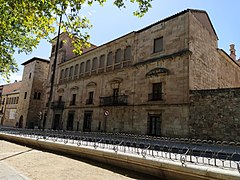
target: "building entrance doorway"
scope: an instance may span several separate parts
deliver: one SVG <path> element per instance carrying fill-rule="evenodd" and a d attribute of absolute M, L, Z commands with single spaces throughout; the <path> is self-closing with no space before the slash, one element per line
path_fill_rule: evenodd
<path fill-rule="evenodd" d="M 91 131 L 91 126 L 92 116 L 92 112 L 88 112 L 90 111 L 84 113 L 83 131 L 86 132 L 86 131 L 89 132 Z"/>
<path fill-rule="evenodd" d="M 23 116 L 21 114 L 19 121 L 18 128 L 23 128 Z"/>
<path fill-rule="evenodd" d="M 73 129 L 74 116 L 74 112 L 69 112 L 68 115 L 67 126 L 67 130 L 72 131 Z"/>
<path fill-rule="evenodd" d="M 150 115 L 148 121 L 148 135 L 157 136 L 161 136 L 161 115 Z"/>
<path fill-rule="evenodd" d="M 53 128 L 51 129 L 55 130 L 59 130 L 60 128 L 60 121 L 61 115 L 59 114 L 55 114 L 54 117 L 53 124 Z"/>

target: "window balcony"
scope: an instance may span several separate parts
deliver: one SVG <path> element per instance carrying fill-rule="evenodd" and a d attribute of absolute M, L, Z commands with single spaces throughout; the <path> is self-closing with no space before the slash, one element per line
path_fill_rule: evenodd
<path fill-rule="evenodd" d="M 64 109 L 65 102 L 61 101 L 54 101 L 56 102 L 51 102 L 51 109 Z"/>
<path fill-rule="evenodd" d="M 128 103 L 128 96 L 126 95 L 121 95 L 117 96 L 113 96 L 105 97 L 100 97 L 100 106 L 116 106 L 127 105 Z"/>
<path fill-rule="evenodd" d="M 162 93 L 158 94 L 154 94 L 150 93 L 152 94 L 148 94 L 148 101 L 158 101 L 163 100 L 162 97 Z"/>
<path fill-rule="evenodd" d="M 93 104 L 93 99 L 86 99 L 86 105 L 90 105 Z"/>

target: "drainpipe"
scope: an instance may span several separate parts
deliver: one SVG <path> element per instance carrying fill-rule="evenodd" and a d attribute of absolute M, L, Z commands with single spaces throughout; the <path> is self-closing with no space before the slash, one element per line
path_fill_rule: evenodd
<path fill-rule="evenodd" d="M 55 55 L 53 63 L 53 68 L 51 77 L 50 82 L 50 92 L 48 102 L 48 113 L 47 113 L 49 117 L 47 118 L 51 121 L 53 121 L 50 118 L 50 113 L 51 105 L 53 94 L 54 81 L 55 77 L 56 68 L 57 60 L 59 45 L 60 32 L 61 28 L 61 26 L 60 28 L 62 20 L 62 16 L 61 14 L 59 22 L 59 26 L 57 38 L 56 48 Z M 52 127 L 53 122 L 51 122 L 51 129 Z M 44 127 L 43 125 L 43 129 L 44 131 Z"/>

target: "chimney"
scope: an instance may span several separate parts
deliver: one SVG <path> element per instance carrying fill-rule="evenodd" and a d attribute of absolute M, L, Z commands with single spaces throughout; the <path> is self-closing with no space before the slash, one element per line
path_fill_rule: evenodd
<path fill-rule="evenodd" d="M 234 44 L 230 44 L 230 57 L 234 60 L 236 60 L 236 54 L 235 45 Z"/>

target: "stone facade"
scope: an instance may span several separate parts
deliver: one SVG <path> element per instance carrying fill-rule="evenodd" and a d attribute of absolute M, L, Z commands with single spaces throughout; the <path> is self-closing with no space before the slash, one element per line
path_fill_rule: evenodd
<path fill-rule="evenodd" d="M 17 108 L 19 100 L 19 91 L 21 86 L 21 82 L 14 82 L 14 83 L 3 85 L 2 92 L 0 107 L 1 112 L 0 113 L 0 118 L 1 116 L 0 123 L 0 124 L 6 126 L 10 126 L 15 127 L 17 122 L 17 116 L 16 118 L 17 112 Z"/>
<path fill-rule="evenodd" d="M 69 44 L 70 40 L 65 34 L 61 34 L 60 41 L 66 40 L 68 42 L 60 47 L 57 62 L 53 90 L 53 98 L 49 107 L 44 109 L 47 116 L 46 128 L 70 130 L 89 131 L 119 132 L 163 136 L 190 137 L 189 125 L 190 121 L 190 90 L 205 89 L 211 89 L 223 87 L 236 87 L 240 85 L 240 68 L 238 64 L 222 50 L 218 49 L 217 44 L 218 38 L 206 12 L 198 10 L 186 10 L 184 11 L 137 31 L 132 32 L 126 35 L 98 47 L 93 46 L 91 50 L 85 50 L 81 56 L 75 56 L 70 53 Z M 51 53 L 50 68 L 53 63 L 55 52 Z M 50 87 L 50 81 L 52 69 L 49 69 L 48 86 Z M 53 48 L 57 45 L 53 40 Z M 47 96 L 45 102 L 49 102 Z M 50 91 L 48 87 L 48 96 Z"/>
<path fill-rule="evenodd" d="M 19 122 L 20 125 L 25 128 L 33 128 L 39 126 L 41 126 L 42 110 L 44 106 L 45 95 L 46 93 L 45 87 L 47 79 L 49 67 L 49 60 L 42 59 L 40 58 L 35 58 L 35 57 L 23 63 L 22 65 L 24 65 L 24 69 L 22 79 L 22 85 L 20 90 L 19 101 L 17 109 L 17 118 Z"/>
<path fill-rule="evenodd" d="M 240 88 L 231 88 L 226 89 L 202 90 L 197 90 L 191 91 L 190 96 L 190 112 L 191 116 L 189 121 L 190 135 L 193 138 L 210 139 L 217 140 L 240 141 Z"/>

